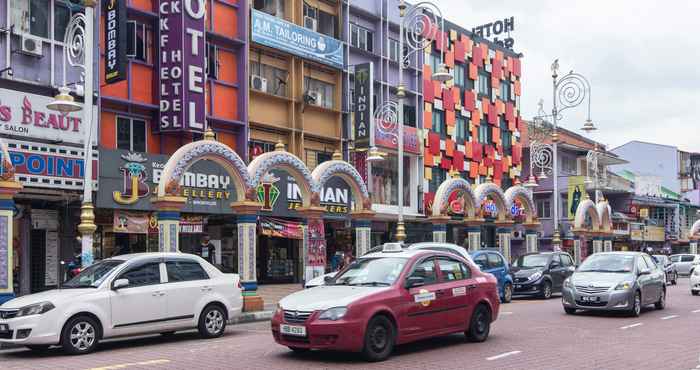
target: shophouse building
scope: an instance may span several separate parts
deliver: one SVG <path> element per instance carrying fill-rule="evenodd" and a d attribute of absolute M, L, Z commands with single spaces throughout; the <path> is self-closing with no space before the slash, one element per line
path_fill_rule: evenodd
<path fill-rule="evenodd" d="M 6 297 L 37 292 L 56 287 L 62 279 L 61 261 L 71 261 L 80 243 L 76 240 L 85 165 L 83 148 L 89 124 L 84 121 L 83 110 L 64 115 L 46 108 L 56 94 L 59 86 L 68 85 L 79 104 L 83 105 L 81 70 L 67 65 L 64 56 L 64 34 L 72 14 L 83 11 L 82 7 L 61 1 L 0 0 L 0 136 L 8 146 L 10 158 L 16 170 L 15 177 L 24 187 L 14 198 L 11 244 L 6 237 L 0 244 L 0 302 Z M 90 164 L 96 169 L 98 155 L 96 151 Z M 92 141 L 96 144 L 96 133 Z"/>

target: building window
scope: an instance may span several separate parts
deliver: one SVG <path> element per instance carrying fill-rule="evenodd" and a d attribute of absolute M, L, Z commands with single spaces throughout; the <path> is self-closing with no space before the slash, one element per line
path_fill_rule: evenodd
<path fill-rule="evenodd" d="M 561 156 L 561 173 L 563 174 L 567 174 L 571 175 L 577 173 L 577 164 L 576 159 L 575 157 Z"/>
<path fill-rule="evenodd" d="M 505 129 L 507 130 L 501 130 L 501 134 L 502 144 L 505 156 L 506 155 L 512 155 L 512 134 L 509 130 Z"/>
<path fill-rule="evenodd" d="M 208 78 L 213 79 L 218 79 L 219 65 L 218 58 L 219 60 L 218 48 L 215 44 L 207 43 L 207 53 L 206 57 L 207 63 L 206 73 Z"/>
<path fill-rule="evenodd" d="M 383 161 L 377 162 L 371 165 L 371 191 L 370 196 L 373 204 L 398 205 L 398 190 L 397 186 L 398 172 L 398 157 L 393 154 L 388 154 Z M 411 158 L 405 155 L 403 159 L 404 167 L 403 171 L 404 179 L 403 184 L 404 206 L 409 206 L 410 202 L 406 200 L 410 198 L 411 172 Z"/>
<path fill-rule="evenodd" d="M 439 167 L 432 167 L 432 177 L 429 183 L 429 192 L 436 192 L 438 188 L 447 178 L 447 170 L 443 169 Z"/>
<path fill-rule="evenodd" d="M 152 37 L 152 30 L 144 24 L 134 21 L 127 21 L 127 56 L 131 58 L 145 62 L 148 62 L 149 48 Z"/>
<path fill-rule="evenodd" d="M 488 97 L 490 99 L 491 96 L 490 79 L 487 73 L 479 73 L 478 78 L 478 93 L 479 95 Z"/>
<path fill-rule="evenodd" d="M 352 46 L 369 52 L 373 52 L 373 32 L 367 29 L 352 23 L 350 24 L 351 40 L 351 44 Z"/>
<path fill-rule="evenodd" d="M 399 41 L 394 39 L 389 38 L 388 47 L 389 51 L 388 49 L 389 54 L 388 56 L 390 60 L 397 62 L 399 61 Z"/>
<path fill-rule="evenodd" d="M 304 22 L 304 27 L 323 34 L 336 38 L 337 32 L 337 25 L 336 16 L 325 12 L 304 2 L 303 6 Z"/>
<path fill-rule="evenodd" d="M 274 67 L 273 66 L 257 62 L 251 61 L 250 66 L 251 79 L 250 83 L 251 89 L 279 96 L 287 96 L 287 89 L 288 71 Z"/>
<path fill-rule="evenodd" d="M 465 68 L 464 66 L 459 64 L 455 64 L 454 71 L 454 84 L 459 87 L 464 88 L 465 86 Z"/>
<path fill-rule="evenodd" d="M 259 10 L 279 18 L 284 18 L 284 6 L 285 0 L 254 0 L 253 5 L 254 9 Z"/>
<path fill-rule="evenodd" d="M 306 164 L 309 169 L 312 170 L 321 163 L 332 160 L 332 153 L 313 150 L 306 150 Z"/>
<path fill-rule="evenodd" d="M 48 0 L 10 0 L 11 12 L 11 17 L 10 21 L 16 28 L 16 32 L 26 33 L 47 39 L 52 39 L 59 42 L 63 42 L 65 37 L 65 32 L 68 24 L 73 13 L 82 12 L 82 7 L 75 5 L 69 8 L 67 2 L 59 1 L 53 1 L 53 7 L 51 7 L 52 2 Z M 53 25 L 50 23 L 53 15 Z"/>
<path fill-rule="evenodd" d="M 132 119 L 124 117 L 117 117 L 117 149 L 126 150 L 136 152 L 146 152 L 146 123 L 144 120 L 136 119 Z"/>
<path fill-rule="evenodd" d="M 490 128 L 488 124 L 484 122 L 483 122 L 479 125 L 478 132 L 479 135 L 478 142 L 484 144 L 489 144 L 490 142 Z"/>
<path fill-rule="evenodd" d="M 457 117 L 456 120 L 456 129 L 455 136 L 458 141 L 461 141 L 468 140 L 468 127 L 466 119 L 463 117 Z"/>
<path fill-rule="evenodd" d="M 404 105 L 403 110 L 404 108 L 404 124 L 405 126 L 416 127 L 417 123 L 416 118 L 416 108 L 413 106 L 408 105 Z"/>
<path fill-rule="evenodd" d="M 442 137 L 444 137 L 446 133 L 445 121 L 444 117 L 444 113 L 445 112 L 434 109 L 432 113 L 432 123 L 433 131 L 437 133 L 441 134 Z"/>
<path fill-rule="evenodd" d="M 500 96 L 501 100 L 507 101 L 510 100 L 510 95 L 511 87 L 510 82 L 505 81 L 501 81 L 500 86 Z"/>
<path fill-rule="evenodd" d="M 249 160 L 253 160 L 256 157 L 262 154 L 267 152 L 271 152 L 275 150 L 275 144 L 271 142 L 259 141 L 249 141 L 248 149 L 249 151 Z"/>
<path fill-rule="evenodd" d="M 430 53 L 428 60 L 430 66 L 433 73 L 437 72 L 441 63 L 441 59 L 439 54 Z"/>
<path fill-rule="evenodd" d="M 551 218 L 551 203 L 549 199 L 537 199 L 536 202 L 537 214 L 538 218 Z"/>
<path fill-rule="evenodd" d="M 309 77 L 305 77 L 304 80 L 305 89 L 308 95 L 312 98 L 309 102 L 310 104 L 330 109 L 334 109 L 334 85 Z"/>

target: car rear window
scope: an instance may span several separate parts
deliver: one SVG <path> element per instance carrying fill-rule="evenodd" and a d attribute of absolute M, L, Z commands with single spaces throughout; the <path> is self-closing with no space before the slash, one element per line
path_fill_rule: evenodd
<path fill-rule="evenodd" d="M 681 256 L 681 262 L 690 262 L 694 261 L 694 256 L 692 255 L 684 255 L 686 256 Z"/>
<path fill-rule="evenodd" d="M 210 279 L 208 275 L 198 262 L 194 261 L 169 261 L 165 263 L 169 282 L 178 282 Z"/>

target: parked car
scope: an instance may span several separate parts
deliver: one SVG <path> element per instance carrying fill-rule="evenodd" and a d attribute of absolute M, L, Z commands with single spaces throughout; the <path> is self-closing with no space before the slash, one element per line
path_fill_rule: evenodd
<path fill-rule="evenodd" d="M 545 299 L 551 298 L 552 294 L 561 292 L 563 281 L 571 275 L 575 271 L 575 266 L 573 260 L 569 254 L 564 252 L 541 252 L 537 253 L 531 253 L 520 256 L 513 264 L 512 268 L 514 275 L 514 295 L 521 295 L 538 296 Z"/>
<path fill-rule="evenodd" d="M 577 309 L 613 311 L 626 311 L 632 316 L 639 316 L 643 306 L 654 304 L 657 309 L 665 309 L 666 289 L 664 271 L 659 268 L 648 254 L 637 252 L 607 252 L 593 254 L 587 258 L 570 278 L 565 281 L 562 300 L 563 307 L 567 314 L 574 314 Z"/>
<path fill-rule="evenodd" d="M 690 281 L 690 286 L 691 294 L 696 296 L 700 294 L 700 269 L 695 269 L 692 274 L 691 274 L 689 279 Z"/>
<path fill-rule="evenodd" d="M 700 255 L 690 254 L 676 254 L 670 256 L 670 261 L 674 264 L 677 271 L 679 275 L 686 276 L 691 275 L 694 270 L 700 263 Z"/>
<path fill-rule="evenodd" d="M 471 261 L 471 257 L 465 248 L 451 243 L 429 242 L 414 243 L 416 244 L 390 243 L 399 245 L 401 248 L 410 249 L 426 249 L 446 252 L 454 254 Z M 309 288 L 322 285 L 327 281 L 333 278 L 339 271 L 334 271 L 314 278 L 305 283 L 304 287 Z M 382 251 L 386 244 L 376 246 L 370 249 L 366 254 L 375 253 Z"/>
<path fill-rule="evenodd" d="M 652 255 L 653 259 L 657 266 L 665 272 L 665 276 L 666 282 L 675 285 L 677 284 L 678 274 L 675 264 L 672 263 L 668 256 L 664 255 Z"/>
<path fill-rule="evenodd" d="M 510 267 L 504 256 L 496 250 L 478 250 L 469 253 L 475 264 L 480 267 L 481 270 L 492 274 L 497 278 L 498 282 L 499 295 L 502 303 L 507 303 L 511 302 L 513 291 L 513 278 L 510 269 Z"/>
<path fill-rule="evenodd" d="M 296 292 L 282 299 L 271 321 L 271 330 L 275 341 L 298 353 L 312 349 L 362 352 L 367 361 L 381 361 L 390 356 L 395 345 L 463 331 L 471 341 L 482 342 L 488 338 L 491 323 L 497 318 L 500 306 L 495 276 L 481 271 L 470 261 L 454 254 L 440 251 L 406 249 L 395 243 L 388 243 L 382 252 L 366 254 L 339 272 L 333 280 L 324 285 Z"/>
<path fill-rule="evenodd" d="M 102 339 L 121 336 L 152 333 L 172 334 L 176 331 L 197 328 L 202 337 L 209 338 L 222 336 L 228 319 L 239 315 L 242 309 L 242 298 L 238 275 L 223 273 L 200 257 L 188 254 L 174 253 L 141 253 L 122 255 L 100 261 L 82 270 L 79 275 L 63 284 L 62 288 L 16 298 L 0 305 L 0 342 L 23 345 L 35 350 L 43 350 L 52 345 L 61 345 L 63 350 L 71 354 L 84 354 L 93 351 Z"/>

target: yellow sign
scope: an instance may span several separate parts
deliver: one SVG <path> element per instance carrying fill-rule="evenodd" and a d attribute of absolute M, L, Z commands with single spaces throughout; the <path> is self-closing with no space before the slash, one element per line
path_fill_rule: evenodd
<path fill-rule="evenodd" d="M 657 226 L 646 226 L 644 238 L 644 240 L 649 241 L 664 241 L 665 239 L 665 231 L 663 227 Z"/>
<path fill-rule="evenodd" d="M 578 205 L 583 198 L 585 191 L 585 176 L 571 176 L 568 180 L 568 209 L 567 211 L 569 219 L 574 219 Z"/>
<path fill-rule="evenodd" d="M 639 217 L 644 219 L 649 218 L 649 208 L 640 208 L 639 211 Z"/>

